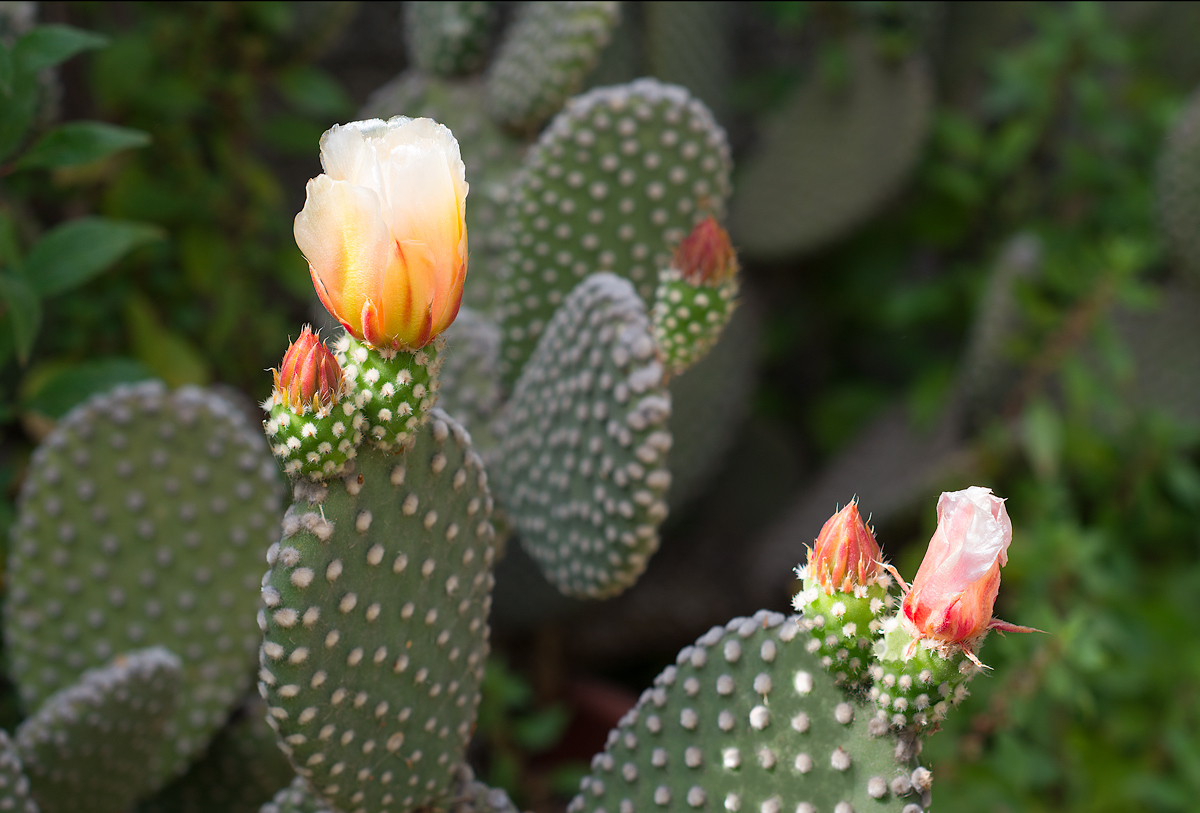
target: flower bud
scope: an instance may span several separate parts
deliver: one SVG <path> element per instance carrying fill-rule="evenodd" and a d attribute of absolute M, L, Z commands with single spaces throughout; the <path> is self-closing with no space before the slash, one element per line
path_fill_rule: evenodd
<path fill-rule="evenodd" d="M 937 506 L 938 525 L 917 575 L 904 599 L 901 610 L 901 625 L 914 641 L 928 639 L 943 645 L 960 645 L 974 661 L 972 651 L 989 629 L 1020 632 L 1033 630 L 994 619 L 992 614 L 1000 583 L 1000 568 L 1007 563 L 1007 552 L 1012 536 L 1012 527 L 1002 499 L 997 497 L 988 488 L 972 487 L 962 491 L 942 493 Z"/>
<path fill-rule="evenodd" d="M 821 586 L 828 596 L 835 591 L 851 593 L 855 587 L 875 584 L 881 572 L 882 553 L 875 539 L 860 515 L 856 502 L 851 502 L 825 522 L 809 555 L 808 572 Z"/>
<path fill-rule="evenodd" d="M 295 220 L 294 231 L 297 243 L 310 265 L 310 273 L 322 304 L 356 338 L 380 350 L 415 350 L 426 345 L 453 321 L 460 306 L 467 267 L 466 198 L 468 190 L 458 144 L 449 129 L 429 119 L 393 118 L 386 122 L 378 119 L 331 127 L 321 138 L 321 159 L 325 173 L 308 182 L 306 204 Z"/>
<path fill-rule="evenodd" d="M 679 245 L 674 256 L 674 266 L 680 271 L 687 282 L 693 285 L 705 284 L 715 286 L 734 276 L 738 270 L 737 258 L 727 233 L 710 215 L 699 223 Z"/>
<path fill-rule="evenodd" d="M 288 405 L 297 415 L 309 409 L 315 412 L 323 407 L 329 407 L 340 401 L 343 385 L 343 371 L 334 357 L 307 324 L 297 339 L 289 346 L 278 370 L 274 370 L 274 403 Z"/>

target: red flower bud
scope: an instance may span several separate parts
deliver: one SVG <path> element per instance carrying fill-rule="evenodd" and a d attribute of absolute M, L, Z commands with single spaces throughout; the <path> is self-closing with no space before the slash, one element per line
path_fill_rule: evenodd
<path fill-rule="evenodd" d="M 875 585 L 881 571 L 882 552 L 872 534 L 861 517 L 855 502 L 851 502 L 825 523 L 809 555 L 808 574 L 820 584 L 829 596 L 835 591 L 850 593 L 855 587 Z"/>
<path fill-rule="evenodd" d="M 297 414 L 308 408 L 315 410 L 333 405 L 340 400 L 343 387 L 343 373 L 335 358 L 309 326 L 305 326 L 300 335 L 288 348 L 278 370 L 274 370 L 274 399 L 277 404 L 287 403 Z"/>
<path fill-rule="evenodd" d="M 681 242 L 674 255 L 674 264 L 686 281 L 693 285 L 705 284 L 716 285 L 734 275 L 738 269 L 737 257 L 727 233 L 710 215 L 695 226 L 691 233 Z"/>

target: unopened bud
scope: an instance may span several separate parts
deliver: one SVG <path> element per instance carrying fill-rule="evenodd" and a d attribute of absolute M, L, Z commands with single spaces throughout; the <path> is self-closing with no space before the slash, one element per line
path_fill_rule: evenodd
<path fill-rule="evenodd" d="M 829 596 L 835 591 L 850 593 L 858 586 L 870 586 L 876 583 L 882 568 L 882 553 L 875 539 L 863 520 L 854 501 L 826 521 L 810 553 L 808 567 L 808 574 L 818 582 Z"/>
<path fill-rule="evenodd" d="M 314 411 L 332 406 L 340 400 L 343 387 L 343 372 L 333 355 L 309 326 L 305 326 L 300 335 L 289 347 L 278 370 L 274 370 L 274 403 L 286 404 L 298 414 L 310 408 Z"/>
<path fill-rule="evenodd" d="M 684 279 L 692 285 L 717 285 L 735 275 L 738 269 L 737 257 L 727 233 L 710 215 L 699 223 L 679 245 L 674 256 L 674 265 L 682 274 Z"/>

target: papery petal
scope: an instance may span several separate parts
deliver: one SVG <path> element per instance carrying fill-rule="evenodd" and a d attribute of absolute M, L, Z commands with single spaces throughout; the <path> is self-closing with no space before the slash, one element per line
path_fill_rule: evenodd
<path fill-rule="evenodd" d="M 388 124 L 379 118 L 342 125 L 335 125 L 325 132 L 320 139 L 320 154 L 322 166 L 326 174 L 334 180 L 346 181 L 355 185 L 368 187 L 382 193 L 381 177 L 377 147 L 383 134 L 387 132 Z"/>
<path fill-rule="evenodd" d="M 343 324 L 355 324 L 366 298 L 378 299 L 383 277 L 399 259 L 394 242 L 383 218 L 379 198 L 372 190 L 321 176 L 310 181 L 305 206 L 295 219 L 294 230 L 297 243 L 309 263 L 322 301 Z"/>

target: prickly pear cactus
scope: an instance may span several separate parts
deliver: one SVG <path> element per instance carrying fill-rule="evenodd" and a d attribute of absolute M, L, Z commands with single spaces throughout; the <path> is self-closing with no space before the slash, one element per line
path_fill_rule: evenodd
<path fill-rule="evenodd" d="M 164 728 L 175 711 L 184 679 L 180 659 L 160 646 L 117 657 L 108 667 L 86 671 L 78 682 L 50 696 L 35 713 L 18 727 L 14 740 L 42 813 L 74 813 L 86 799 L 88 810 L 97 813 L 125 813 L 160 771 L 148 767 L 174 757 L 164 747 Z"/>
<path fill-rule="evenodd" d="M 564 101 L 581 89 L 585 78 L 596 63 L 619 17 L 619 3 L 602 0 L 573 0 L 569 2 L 529 2 L 523 5 L 502 44 L 487 77 L 487 101 L 489 110 L 496 121 L 509 129 L 525 132 L 534 131 L 560 109 Z"/>
<path fill-rule="evenodd" d="M 266 703 L 255 694 L 246 701 L 214 739 L 202 758 L 191 765 L 187 772 L 137 807 L 138 813 L 256 813 L 278 790 L 295 776 L 294 770 L 277 745 L 275 733 L 266 723 Z"/>
<path fill-rule="evenodd" d="M 12 676 L 27 707 L 35 708 L 56 691 L 75 682 L 87 670 L 132 649 L 162 644 L 183 661 L 183 682 L 179 707 L 166 726 L 167 752 L 158 763 L 160 782 L 181 771 L 205 746 L 247 688 L 259 640 L 254 625 L 262 551 L 275 537 L 283 493 L 275 465 L 260 433 L 231 401 L 190 386 L 169 393 L 160 382 L 145 382 L 93 398 L 64 417 L 33 456 L 19 502 L 8 561 L 11 584 L 4 622 Z"/>
<path fill-rule="evenodd" d="M 628 281 L 611 274 L 594 274 L 581 283 L 554 314 L 496 426 L 501 445 L 495 483 L 509 520 L 519 532 L 522 543 L 549 580 L 569 595 L 597 598 L 617 594 L 633 583 L 645 568 L 658 543 L 657 527 L 667 514 L 665 495 L 671 479 L 664 462 L 672 441 L 666 427 L 671 407 L 643 303 Z"/>
<path fill-rule="evenodd" d="M 324 486 L 303 483 L 296 486 L 296 501 L 284 520 L 282 540 L 267 554 L 271 569 L 264 578 L 260 688 L 269 705 L 269 718 L 298 772 L 323 801 L 347 813 L 441 806 L 448 800 L 473 727 L 487 648 L 494 533 L 489 518 L 492 507 L 484 471 L 464 429 L 438 409 L 416 436 L 415 445 L 396 455 L 363 448 L 353 472 Z"/>
<path fill-rule="evenodd" d="M 407 49 L 414 63 L 419 69 L 446 76 L 469 73 L 481 67 L 486 54 L 491 26 L 495 16 L 495 9 L 493 3 L 476 0 L 417 0 L 404 3 L 404 24 Z"/>
<path fill-rule="evenodd" d="M 731 233 L 746 254 L 763 257 L 782 257 L 814 249 L 839 237 L 866 218 L 895 193 L 916 162 L 927 131 L 932 105 L 932 85 L 927 66 L 915 56 L 897 65 L 888 64 L 868 40 L 854 40 L 847 46 L 851 72 L 846 88 L 830 88 L 824 78 L 815 74 L 764 129 L 761 147 L 746 159 L 732 210 Z"/>
<path fill-rule="evenodd" d="M 983 671 L 983 667 L 971 661 L 961 649 L 947 657 L 942 657 L 933 648 L 917 645 L 908 651 L 913 639 L 892 620 L 876 651 L 878 662 L 871 665 L 871 673 L 874 683 L 870 689 L 870 697 L 892 725 L 898 728 L 910 727 L 915 730 L 923 730 L 940 722 L 952 707 L 959 705 L 968 694 L 966 683 Z"/>
<path fill-rule="evenodd" d="M 400 352 L 392 350 L 372 352 L 366 345 L 344 332 L 335 343 L 336 359 L 344 371 L 356 404 L 366 417 L 362 435 L 376 448 L 387 451 L 403 446 L 428 419 L 430 411 L 436 402 L 439 388 L 437 373 L 442 361 L 440 350 L 444 342 L 440 337 L 414 353 Z"/>
<path fill-rule="evenodd" d="M 910 735 L 891 735 L 887 724 L 840 690 L 807 648 L 797 618 L 764 612 L 715 628 L 678 654 L 676 665 L 668 667 L 610 735 L 607 747 L 592 762 L 592 772 L 581 784 L 581 791 L 568 808 L 571 813 L 617 809 L 629 813 L 667 809 L 716 809 L 791 813 L 892 811 L 896 813 L 918 813 L 928 805 L 929 772 L 916 763 L 917 743 Z"/>
<path fill-rule="evenodd" d="M 1200 92 L 1196 92 L 1169 134 L 1158 167 L 1157 191 L 1160 219 L 1171 251 L 1181 270 L 1195 282 L 1200 280 Z"/>
<path fill-rule="evenodd" d="M 643 78 L 628 85 L 597 89 L 572 100 L 550 125 L 532 149 L 516 181 L 509 210 L 511 247 L 501 268 L 500 302 L 505 345 L 501 361 L 507 381 L 513 381 L 553 313 L 569 291 L 593 271 L 607 271 L 631 279 L 646 302 L 653 301 L 659 269 L 669 266 L 672 250 L 705 215 L 721 216 L 729 189 L 730 154 L 724 133 L 706 108 L 682 88 Z"/>
<path fill-rule="evenodd" d="M 289 785 L 275 794 L 271 801 L 264 804 L 260 809 L 260 813 L 334 813 L 333 809 L 322 800 L 311 792 L 303 777 L 296 777 Z"/>
<path fill-rule="evenodd" d="M 39 809 L 31 794 L 30 782 L 24 771 L 24 767 L 14 744 L 6 732 L 0 730 L 0 810 L 16 813 L 39 813 Z"/>

